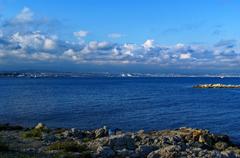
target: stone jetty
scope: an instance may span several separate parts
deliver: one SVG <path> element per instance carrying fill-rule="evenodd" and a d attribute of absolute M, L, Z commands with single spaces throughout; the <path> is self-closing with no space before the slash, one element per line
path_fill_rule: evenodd
<path fill-rule="evenodd" d="M 240 85 L 232 85 L 218 84 L 201 84 L 199 85 L 193 86 L 193 88 L 240 88 Z"/>

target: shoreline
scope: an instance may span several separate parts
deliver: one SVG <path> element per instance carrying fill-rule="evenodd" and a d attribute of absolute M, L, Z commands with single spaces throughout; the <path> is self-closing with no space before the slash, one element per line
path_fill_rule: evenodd
<path fill-rule="evenodd" d="M 155 158 L 159 157 L 164 158 L 187 157 L 218 157 L 222 158 L 233 157 L 240 157 L 240 146 L 233 143 L 227 135 L 213 134 L 207 130 L 190 128 L 184 127 L 176 129 L 153 131 L 147 131 L 142 130 L 134 132 L 124 132 L 119 129 L 113 130 L 109 129 L 105 126 L 102 128 L 91 130 L 83 130 L 72 128 L 59 128 L 51 129 L 39 122 L 34 128 L 25 128 L 21 126 L 15 126 L 7 124 L 0 124 L 0 157 L 4 157 L 45 158 L 79 158 L 96 158 L 94 157 L 109 158 L 113 157 L 122 158 L 126 157 L 133 158 Z"/>

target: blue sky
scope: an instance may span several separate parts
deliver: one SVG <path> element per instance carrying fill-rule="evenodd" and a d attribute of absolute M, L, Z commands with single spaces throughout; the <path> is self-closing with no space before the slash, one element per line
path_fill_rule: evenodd
<path fill-rule="evenodd" d="M 99 40 L 109 40 L 105 35 L 112 33 L 120 33 L 126 36 L 125 37 L 116 41 L 121 42 L 143 43 L 146 39 L 152 38 L 164 44 L 173 44 L 181 42 L 186 43 L 213 43 L 224 38 L 229 38 L 231 39 L 240 37 L 240 29 L 239 31 L 240 22 L 238 19 L 240 2 L 236 0 L 198 0 L 194 1 L 190 0 L 185 0 L 181 1 L 177 0 L 151 0 L 147 1 L 131 0 L 118 0 L 114 1 L 104 0 L 61 0 L 55 1 L 33 0 L 24 0 L 20 1 L 14 0 L 1 0 L 1 14 L 8 17 L 16 16 L 23 7 L 28 7 L 39 16 L 43 16 L 62 21 L 70 33 L 76 30 L 83 29 L 88 30 L 93 34 L 88 39 Z"/>
<path fill-rule="evenodd" d="M 0 53 L 0 70 L 15 69 L 28 69 L 28 68 L 76 71 L 124 71 L 165 72 L 169 73 L 174 72 L 186 72 L 193 73 L 198 71 L 203 73 L 224 72 L 237 73 L 240 61 L 239 48 L 240 26 L 239 15 L 240 1 L 234 0 L 162 0 L 117 0 L 113 1 L 107 0 L 60 0 L 56 1 L 52 0 L 0 0 L 0 34 L 0 44 L 1 48 Z"/>

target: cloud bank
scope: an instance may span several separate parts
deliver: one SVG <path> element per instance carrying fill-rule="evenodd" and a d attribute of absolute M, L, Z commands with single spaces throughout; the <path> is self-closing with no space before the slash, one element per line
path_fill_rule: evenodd
<path fill-rule="evenodd" d="M 8 63 L 18 63 L 31 64 L 44 62 L 45 63 L 66 62 L 78 65 L 84 64 L 101 65 L 135 65 L 155 66 L 160 68 L 193 69 L 234 69 L 240 66 L 240 51 L 238 41 L 232 40 L 223 40 L 213 45 L 184 44 L 180 43 L 173 45 L 162 45 L 151 39 L 146 40 L 142 44 L 130 43 L 114 43 L 106 41 L 85 41 L 84 38 L 89 35 L 89 31 L 82 30 L 71 33 L 76 37 L 76 41 L 66 41 L 59 39 L 57 35 L 45 32 L 51 23 L 51 22 L 43 18 L 36 18 L 34 13 L 29 8 L 25 7 L 18 15 L 11 19 L 6 19 L 1 22 L 0 31 L 0 66 Z M 119 38 L 121 34 L 110 34 L 106 37 Z"/>

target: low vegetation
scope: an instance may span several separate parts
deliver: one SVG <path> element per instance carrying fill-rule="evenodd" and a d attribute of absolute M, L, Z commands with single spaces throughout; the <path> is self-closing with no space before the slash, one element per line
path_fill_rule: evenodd
<path fill-rule="evenodd" d="M 22 135 L 23 138 L 41 138 L 42 136 L 42 131 L 41 130 L 33 129 L 32 130 L 24 132 Z"/>
<path fill-rule="evenodd" d="M 30 130 L 23 132 L 22 135 L 23 138 L 30 138 L 41 139 L 44 133 L 49 133 L 50 131 L 50 129 L 47 129 L 44 125 L 40 123 L 41 124 L 39 124 L 34 128 Z"/>
<path fill-rule="evenodd" d="M 71 141 L 67 141 L 65 142 L 56 142 L 52 144 L 48 147 L 48 150 L 61 150 L 67 152 L 80 152 L 80 153 L 88 150 L 86 146 L 84 145 L 79 144 L 76 142 Z"/>

